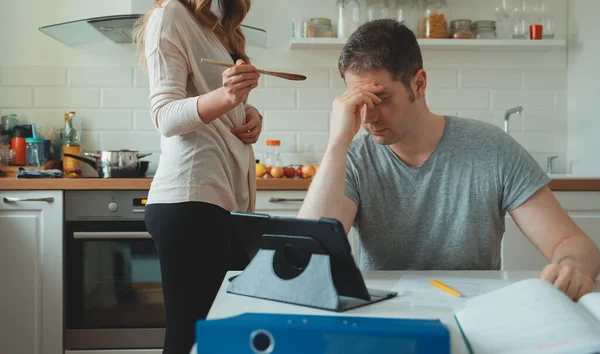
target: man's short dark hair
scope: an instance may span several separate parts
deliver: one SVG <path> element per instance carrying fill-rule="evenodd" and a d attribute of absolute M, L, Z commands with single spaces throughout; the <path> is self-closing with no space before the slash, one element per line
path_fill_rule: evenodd
<path fill-rule="evenodd" d="M 410 81 L 419 70 L 423 68 L 423 60 L 419 45 L 413 32 L 402 23 L 392 19 L 382 19 L 368 22 L 359 27 L 350 37 L 341 52 L 338 65 L 342 78 L 345 78 L 345 72 L 358 73 L 369 71 L 387 70 L 394 80 L 401 81 L 410 89 Z"/>

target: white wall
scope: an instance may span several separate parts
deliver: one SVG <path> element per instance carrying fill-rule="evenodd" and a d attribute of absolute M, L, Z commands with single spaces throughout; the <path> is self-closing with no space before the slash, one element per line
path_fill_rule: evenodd
<path fill-rule="evenodd" d="M 598 113 L 598 99 L 600 92 L 600 41 L 597 36 L 600 31 L 600 24 L 594 14 L 600 7 L 598 0 L 569 0 L 569 44 L 568 67 L 568 117 L 569 141 L 568 148 L 570 164 L 573 173 L 599 175 L 600 171 L 600 119 Z"/>
<path fill-rule="evenodd" d="M 152 129 L 148 111 L 147 84 L 143 73 L 137 69 L 133 46 L 104 43 L 68 48 L 38 31 L 39 26 L 80 18 L 129 12 L 130 1 L 81 2 L 73 0 L 32 0 L 28 2 L 15 1 L 3 3 L 0 18 L 2 51 L 0 55 L 0 110 L 2 114 L 17 113 L 23 121 L 36 123 L 43 134 L 54 124 L 60 128 L 64 110 L 76 110 L 83 123 L 86 150 L 127 148 L 155 152 L 159 151 L 159 137 Z M 545 168 L 545 157 L 551 154 L 561 155 L 554 168 L 558 171 L 566 171 L 567 141 L 566 48 L 546 52 L 493 52 L 424 50 L 425 64 L 430 76 L 429 105 L 436 112 L 481 119 L 502 126 L 503 110 L 523 104 L 526 114 L 511 121 L 511 132 Z M 285 163 L 299 163 L 305 161 L 303 150 L 307 143 L 313 142 L 322 150 L 326 142 L 331 101 L 345 89 L 336 69 L 338 51 L 300 51 L 287 49 L 292 18 L 335 17 L 334 0 L 255 0 L 246 23 L 268 29 L 268 49 L 249 48 L 249 53 L 257 66 L 303 73 L 309 77 L 308 81 L 293 83 L 263 76 L 260 87 L 249 98 L 265 114 L 265 132 L 256 147 L 258 153 L 264 150 L 264 140 L 270 138 L 282 139 Z M 450 0 L 451 18 L 493 19 L 493 1 Z M 566 4 L 559 1 L 558 36 L 566 37 Z M 32 1 L 40 11 L 32 13 Z M 154 170 L 158 155 L 152 156 Z"/>

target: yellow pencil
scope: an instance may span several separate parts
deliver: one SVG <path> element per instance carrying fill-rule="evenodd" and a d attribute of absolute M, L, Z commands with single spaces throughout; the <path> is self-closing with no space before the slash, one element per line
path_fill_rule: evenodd
<path fill-rule="evenodd" d="M 461 297 L 462 296 L 459 292 L 438 280 L 430 280 L 431 285 L 439 289 L 452 295 L 457 297 Z"/>

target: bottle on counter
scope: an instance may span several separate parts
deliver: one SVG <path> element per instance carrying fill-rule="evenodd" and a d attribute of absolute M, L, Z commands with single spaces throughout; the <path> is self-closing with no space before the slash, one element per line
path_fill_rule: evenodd
<path fill-rule="evenodd" d="M 26 155 L 27 149 L 26 145 L 27 131 L 20 126 L 17 126 L 13 129 L 11 141 L 12 159 L 12 165 L 19 166 L 24 166 L 26 163 Z"/>
<path fill-rule="evenodd" d="M 283 163 L 280 154 L 280 150 L 281 140 L 266 140 L 267 149 L 263 163 L 266 167 L 266 173 L 272 177 L 279 178 L 283 176 Z"/>
<path fill-rule="evenodd" d="M 64 156 L 65 153 L 80 156 L 82 151 L 81 144 L 81 137 L 79 131 L 75 130 L 74 123 L 75 114 L 74 110 L 69 112 L 65 113 L 65 127 L 61 135 L 62 135 L 63 172 L 64 177 L 71 178 L 81 177 L 80 161 L 70 157 Z"/>

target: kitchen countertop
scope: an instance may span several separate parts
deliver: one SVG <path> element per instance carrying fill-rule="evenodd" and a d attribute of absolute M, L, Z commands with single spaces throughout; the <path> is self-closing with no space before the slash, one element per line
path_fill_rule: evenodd
<path fill-rule="evenodd" d="M 9 177 L 0 177 L 0 190 L 149 190 L 152 178 L 114 178 L 110 179 L 90 178 L 67 178 L 45 179 L 18 179 L 13 176 Z M 553 191 L 600 191 L 600 178 L 593 178 L 560 178 L 552 179 L 549 185 Z M 257 179 L 257 190 L 307 190 L 312 179 L 261 179 Z"/>
<path fill-rule="evenodd" d="M 0 190 L 149 190 L 153 178 L 110 178 L 106 179 L 98 178 L 66 178 L 32 179 L 18 179 L 14 176 L 10 177 L 0 177 Z M 257 190 L 307 190 L 310 183 L 311 179 L 257 179 Z"/>

